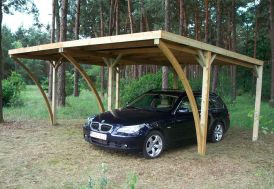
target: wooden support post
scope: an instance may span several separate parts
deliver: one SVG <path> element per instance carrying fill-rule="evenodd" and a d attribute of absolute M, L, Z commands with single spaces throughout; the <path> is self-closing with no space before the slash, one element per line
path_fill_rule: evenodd
<path fill-rule="evenodd" d="M 208 122 L 208 111 L 209 101 L 210 81 L 211 63 L 212 63 L 214 59 L 212 59 L 211 52 L 206 52 L 205 54 L 205 57 L 201 58 L 200 61 L 204 66 L 203 67 L 203 75 L 202 90 L 201 109 L 200 121 L 201 133 L 201 142 L 202 140 L 201 148 L 198 154 L 205 155 L 206 149 L 207 134 Z M 200 56 L 204 56 L 204 55 L 200 55 Z"/>
<path fill-rule="evenodd" d="M 120 89 L 120 71 L 119 67 L 117 67 L 116 72 L 116 94 L 115 98 L 116 96 L 115 103 L 115 108 L 118 109 L 119 107 L 119 97 L 120 93 L 119 95 Z"/>
<path fill-rule="evenodd" d="M 74 66 L 75 66 L 75 67 L 83 77 L 87 83 L 90 89 L 94 92 L 97 102 L 99 109 L 99 110 L 101 113 L 104 112 L 104 109 L 102 101 L 98 92 L 96 89 L 96 88 L 89 76 L 87 74 L 76 60 L 66 52 L 62 52 L 62 50 L 61 48 L 59 52 L 63 55 L 62 56 L 65 58 Z"/>
<path fill-rule="evenodd" d="M 50 115 L 51 123 L 53 126 L 53 115 L 52 111 L 51 106 L 47 97 L 44 91 L 39 83 L 38 79 L 34 76 L 30 70 L 18 59 L 14 57 L 12 57 L 16 63 L 20 65 L 28 74 L 33 81 L 36 85 L 41 93 L 45 101 L 49 115 Z M 32 111 L 31 109 L 30 111 Z"/>
<path fill-rule="evenodd" d="M 121 60 L 122 56 L 122 54 L 120 54 L 115 58 L 117 59 L 111 59 L 103 58 L 104 61 L 108 68 L 108 102 L 107 101 L 108 107 L 108 111 L 110 111 L 112 110 L 113 94 L 113 81 L 114 77 L 113 76 L 115 68 L 116 67 L 118 68 L 119 61 Z M 118 71 L 119 73 L 119 68 L 117 72 L 116 70 L 116 93 L 115 108 L 118 108 L 119 104 L 119 76 L 120 78 Z M 118 73 L 118 77 L 117 75 Z M 117 83 L 118 81 L 118 85 Z"/>
<path fill-rule="evenodd" d="M 53 125 L 56 125 L 57 124 L 56 117 L 57 119 L 56 102 L 57 100 L 56 96 L 57 92 L 56 94 L 57 84 L 57 74 L 58 66 L 57 68 L 55 63 L 53 67 L 52 78 L 52 107 L 51 105 L 53 116 Z"/>
<path fill-rule="evenodd" d="M 253 134 L 252 140 L 255 141 L 257 141 L 258 137 L 259 126 L 260 114 L 261 99 L 262 83 L 263 70 L 263 66 L 257 66 L 256 71 L 257 71 L 257 75 L 256 88 L 255 108 L 254 115 Z"/>
<path fill-rule="evenodd" d="M 200 121 L 199 114 L 196 102 L 193 94 L 192 89 L 186 77 L 186 75 L 178 61 L 172 52 L 165 43 L 161 40 L 156 40 L 155 42 L 169 61 L 173 67 L 177 74 L 183 85 L 189 100 L 192 109 L 195 125 L 197 139 L 198 151 L 199 153 L 201 147 Z"/>
<path fill-rule="evenodd" d="M 110 65 L 108 65 L 108 95 L 107 93 L 108 97 L 108 111 L 111 111 L 112 110 L 112 106 L 113 92 L 113 67 Z"/>

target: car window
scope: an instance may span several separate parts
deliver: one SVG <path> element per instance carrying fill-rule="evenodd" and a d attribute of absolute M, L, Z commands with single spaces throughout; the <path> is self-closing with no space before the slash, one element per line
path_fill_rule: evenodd
<path fill-rule="evenodd" d="M 214 97 L 210 99 L 210 108 L 213 109 L 220 109 L 224 108 L 224 104 L 220 98 L 219 97 L 215 98 L 217 97 Z"/>
<path fill-rule="evenodd" d="M 192 112 L 192 110 L 188 97 L 184 97 L 181 102 L 178 108 L 179 111 L 182 112 Z M 195 96 L 195 98 L 197 105 L 198 110 L 202 109 L 201 108 L 201 96 Z"/>
<path fill-rule="evenodd" d="M 141 96 L 128 105 L 128 107 L 136 108 L 140 109 L 164 111 L 170 111 L 174 106 L 178 98 L 177 96 L 168 95 L 162 94 L 146 94 Z"/>

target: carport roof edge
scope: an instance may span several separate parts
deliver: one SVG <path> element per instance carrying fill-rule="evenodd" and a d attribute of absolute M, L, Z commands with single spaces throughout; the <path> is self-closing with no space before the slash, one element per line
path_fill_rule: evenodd
<path fill-rule="evenodd" d="M 165 31 L 160 30 L 154 31 L 113 36 L 101 37 L 95 38 L 53 43 L 35 46 L 28 47 L 9 50 L 9 56 L 14 57 L 32 59 L 39 59 L 39 52 L 44 56 L 43 60 L 51 60 L 49 57 L 57 54 L 62 51 L 68 49 L 71 53 L 75 50 L 83 49 L 94 46 L 93 51 L 97 51 L 96 46 L 101 45 L 102 47 L 107 46 L 109 52 L 116 50 L 115 45 L 123 43 L 123 47 L 120 54 L 124 54 L 122 50 L 127 50 L 126 46 L 131 44 L 132 46 L 127 49 L 134 48 L 135 42 L 139 45 L 135 47 L 138 48 L 157 47 L 158 40 L 163 40 L 176 46 L 181 47 L 187 50 L 186 52 L 202 50 L 200 51 L 209 51 L 215 54 L 220 57 L 224 57 L 219 61 L 225 62 L 229 64 L 236 64 L 241 65 L 241 63 L 251 66 L 255 65 L 259 66 L 263 65 L 263 61 L 253 58 L 241 54 L 208 44 L 199 41 Z M 137 58 L 136 63 L 139 62 Z M 156 59 L 150 61 L 157 61 Z M 102 48 L 97 50 L 104 49 Z"/>

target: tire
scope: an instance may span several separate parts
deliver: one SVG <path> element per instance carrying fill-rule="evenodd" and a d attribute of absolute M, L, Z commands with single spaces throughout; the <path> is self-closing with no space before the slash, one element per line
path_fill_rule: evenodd
<path fill-rule="evenodd" d="M 225 130 L 224 129 L 224 125 L 221 123 L 219 122 L 215 124 L 214 125 L 211 129 L 211 130 L 210 134 L 211 133 L 209 138 L 210 142 L 215 143 L 219 142 L 223 139 Z"/>
<path fill-rule="evenodd" d="M 151 159 L 159 157 L 163 151 L 165 146 L 165 142 L 164 137 L 162 133 L 158 131 L 153 131 L 149 133 L 145 139 L 143 147 L 143 156 L 148 159 Z"/>

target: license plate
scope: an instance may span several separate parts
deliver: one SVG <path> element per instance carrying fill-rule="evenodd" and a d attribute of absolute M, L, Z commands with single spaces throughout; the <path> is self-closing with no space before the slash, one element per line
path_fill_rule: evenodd
<path fill-rule="evenodd" d="M 106 140 L 107 139 L 107 135 L 105 134 L 95 132 L 91 131 L 90 134 L 91 137 L 103 140 Z"/>

